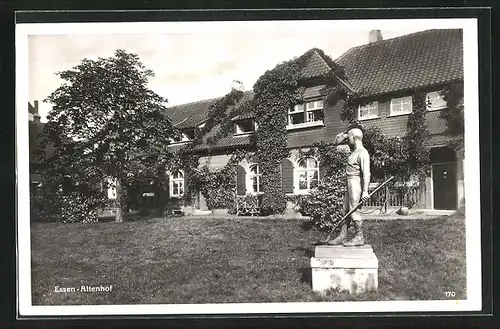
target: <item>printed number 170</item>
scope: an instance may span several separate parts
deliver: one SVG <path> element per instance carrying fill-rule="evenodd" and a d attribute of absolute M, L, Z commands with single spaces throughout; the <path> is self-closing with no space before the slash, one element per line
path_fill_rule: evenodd
<path fill-rule="evenodd" d="M 454 291 L 445 291 L 445 297 L 449 297 L 447 298 L 451 297 L 452 298 L 456 296 L 454 295 L 456 295 Z"/>

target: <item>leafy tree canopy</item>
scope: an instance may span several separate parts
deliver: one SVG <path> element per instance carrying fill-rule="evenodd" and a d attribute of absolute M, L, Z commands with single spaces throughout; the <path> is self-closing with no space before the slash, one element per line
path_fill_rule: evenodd
<path fill-rule="evenodd" d="M 117 184 L 117 193 L 137 175 L 144 170 L 159 171 L 167 165 L 171 158 L 167 147 L 171 139 L 178 135 L 165 113 L 167 100 L 148 88 L 148 79 L 154 76 L 153 72 L 145 67 L 140 61 L 138 55 L 121 50 L 117 50 L 112 58 L 84 59 L 76 66 L 71 69 L 56 73 L 65 82 L 44 101 L 53 105 L 49 114 L 45 132 L 48 142 L 55 146 L 55 153 L 46 162 L 51 169 L 54 179 L 71 176 L 73 183 L 84 184 L 92 182 L 102 181 L 106 178 L 113 178 Z M 120 206 L 120 195 L 117 195 L 117 210 Z M 121 213 L 117 211 L 117 221 L 121 221 Z"/>

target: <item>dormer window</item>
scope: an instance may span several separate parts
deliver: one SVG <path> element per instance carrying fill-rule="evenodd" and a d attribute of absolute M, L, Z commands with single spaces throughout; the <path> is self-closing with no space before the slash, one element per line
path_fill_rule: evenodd
<path fill-rule="evenodd" d="M 172 143 L 182 143 L 192 141 L 195 137 L 196 132 L 195 128 L 189 128 L 181 131 L 180 136 L 172 141 Z"/>
<path fill-rule="evenodd" d="M 239 135 L 253 133 L 257 128 L 256 122 L 253 120 L 248 119 L 250 120 L 243 120 L 235 122 L 234 127 L 234 131 L 235 135 Z"/>
<path fill-rule="evenodd" d="M 189 128 L 191 129 L 184 129 L 182 133 L 183 141 L 192 141 L 195 137 L 195 129 L 193 128 Z"/>
<path fill-rule="evenodd" d="M 293 108 L 289 109 L 288 116 L 288 122 L 287 129 L 291 129 L 298 128 L 314 126 L 323 125 L 324 113 L 323 100 L 318 100 L 316 101 L 312 101 L 301 104 L 295 105 Z"/>

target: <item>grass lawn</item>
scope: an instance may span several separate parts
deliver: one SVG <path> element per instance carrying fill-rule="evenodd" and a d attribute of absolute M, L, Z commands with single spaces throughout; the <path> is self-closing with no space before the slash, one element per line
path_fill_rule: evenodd
<path fill-rule="evenodd" d="M 365 238 L 372 246 L 379 260 L 379 292 L 352 297 L 346 293 L 333 291 L 322 297 L 311 291 L 309 262 L 315 248 L 310 243 L 324 238 L 326 234 L 307 229 L 306 222 L 298 219 L 177 217 L 173 218 L 158 218 L 121 223 L 107 222 L 88 224 L 46 224 L 38 223 L 32 224 L 32 289 L 34 305 L 90 304 L 146 304 L 250 302 L 293 302 L 359 300 L 415 300 L 446 299 L 445 291 L 454 291 L 457 299 L 466 298 L 465 247 L 465 228 L 463 219 L 413 219 L 382 221 L 365 221 Z M 77 287 L 83 286 L 113 285 L 111 292 L 55 292 L 55 287 Z"/>

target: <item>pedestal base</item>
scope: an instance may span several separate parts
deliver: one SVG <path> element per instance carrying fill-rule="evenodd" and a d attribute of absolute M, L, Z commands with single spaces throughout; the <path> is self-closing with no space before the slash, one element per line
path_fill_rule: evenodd
<path fill-rule="evenodd" d="M 351 294 L 358 294 L 371 291 L 377 291 L 378 287 L 378 260 L 370 245 L 366 245 L 355 247 L 333 246 L 316 246 L 314 255 L 311 259 L 312 277 L 312 290 L 323 294 L 330 289 L 348 290 Z"/>

